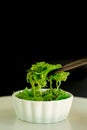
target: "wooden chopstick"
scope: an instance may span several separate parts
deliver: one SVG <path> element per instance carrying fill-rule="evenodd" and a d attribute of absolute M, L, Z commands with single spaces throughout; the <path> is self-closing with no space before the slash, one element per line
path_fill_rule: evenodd
<path fill-rule="evenodd" d="M 87 64 L 87 57 L 85 58 L 79 59 L 71 62 L 67 64 L 63 65 L 63 67 L 59 69 L 55 72 L 55 74 L 61 71 L 68 71 L 75 68 L 82 66 Z"/>

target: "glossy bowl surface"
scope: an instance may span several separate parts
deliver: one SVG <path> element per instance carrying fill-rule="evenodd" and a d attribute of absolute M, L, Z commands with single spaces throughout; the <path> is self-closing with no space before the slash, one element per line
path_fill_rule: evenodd
<path fill-rule="evenodd" d="M 70 111 L 72 104 L 73 99 L 73 95 L 70 93 L 71 96 L 69 98 L 55 101 L 32 101 L 28 100 L 20 99 L 15 96 L 19 91 L 15 92 L 12 95 L 14 108 L 16 113 L 17 118 L 24 121 L 35 123 L 55 123 L 63 120 L 66 119 Z M 22 91 L 21 89 L 20 91 Z"/>

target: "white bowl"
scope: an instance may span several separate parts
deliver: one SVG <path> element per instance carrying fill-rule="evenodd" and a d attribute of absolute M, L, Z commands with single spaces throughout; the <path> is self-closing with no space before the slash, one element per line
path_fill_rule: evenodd
<path fill-rule="evenodd" d="M 32 101 L 28 100 L 20 99 L 15 96 L 19 91 L 15 92 L 12 95 L 14 107 L 16 114 L 17 118 L 24 121 L 35 123 L 55 123 L 63 120 L 66 119 L 70 111 L 73 99 L 73 95 L 70 93 L 71 96 L 69 98 L 60 100 L 52 101 Z"/>

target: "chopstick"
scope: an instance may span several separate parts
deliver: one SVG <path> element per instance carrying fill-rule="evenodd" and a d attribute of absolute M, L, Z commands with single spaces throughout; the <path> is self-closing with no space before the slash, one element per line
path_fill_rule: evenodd
<path fill-rule="evenodd" d="M 82 58 L 71 62 L 67 64 L 63 65 L 63 67 L 59 69 L 55 72 L 55 74 L 61 71 L 68 71 L 75 68 L 82 66 L 87 64 L 87 56 L 86 58 Z"/>

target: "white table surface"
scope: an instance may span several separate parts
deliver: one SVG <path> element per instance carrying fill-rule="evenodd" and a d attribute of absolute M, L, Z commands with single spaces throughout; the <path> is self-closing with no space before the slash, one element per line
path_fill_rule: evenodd
<path fill-rule="evenodd" d="M 74 97 L 74 99 L 72 105 L 71 110 L 68 117 L 67 118 L 67 119 L 58 123 L 50 124 L 35 124 L 22 121 L 17 119 L 14 109 L 13 105 L 12 98 L 11 96 L 3 96 L 5 97 L 0 97 L 0 130 L 87 130 L 87 98 L 78 97 Z"/>

